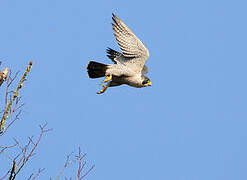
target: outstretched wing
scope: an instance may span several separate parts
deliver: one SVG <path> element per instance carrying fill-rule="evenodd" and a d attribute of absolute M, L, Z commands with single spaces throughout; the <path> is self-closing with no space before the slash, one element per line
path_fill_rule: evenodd
<path fill-rule="evenodd" d="M 114 31 L 114 35 L 121 50 L 122 50 L 122 54 L 125 58 L 126 63 L 131 63 L 131 66 L 135 66 L 136 71 L 137 71 L 141 72 L 144 65 L 149 56 L 149 52 L 145 46 L 125 24 L 124 24 L 114 13 L 112 18 L 114 23 L 112 23 L 112 27 Z"/>

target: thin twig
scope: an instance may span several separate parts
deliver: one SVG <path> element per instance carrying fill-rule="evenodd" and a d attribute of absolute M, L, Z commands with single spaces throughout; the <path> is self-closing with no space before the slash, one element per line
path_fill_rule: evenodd
<path fill-rule="evenodd" d="M 19 119 L 19 115 L 20 115 L 22 111 L 20 110 L 17 114 L 13 121 L 11 121 L 5 129 L 6 130 L 1 133 L 0 132 L 0 136 L 2 136 L 6 133 L 8 129 L 15 121 Z"/>
<path fill-rule="evenodd" d="M 45 170 L 45 168 L 41 168 L 43 169 L 39 169 L 35 176 L 31 179 L 34 180 L 39 176 L 41 172 Z"/>
<path fill-rule="evenodd" d="M 71 154 L 67 156 L 67 158 L 66 162 L 64 166 L 57 176 L 55 180 L 58 180 L 65 169 L 66 167 L 72 163 L 76 162 L 76 159 L 70 160 L 69 160 L 72 153 Z"/>
<path fill-rule="evenodd" d="M 82 172 L 86 164 L 86 161 L 82 162 L 84 161 L 82 161 L 83 159 L 86 155 L 86 153 L 85 153 L 82 155 L 80 147 L 79 148 L 79 152 L 77 157 L 79 161 L 79 166 L 77 172 L 77 180 L 80 180 L 87 176 L 92 170 L 95 166 L 94 164 L 88 171 L 86 171 L 84 175 L 81 175 Z"/>
<path fill-rule="evenodd" d="M 10 170 L 8 170 L 6 174 L 1 178 L 0 179 L 0 180 L 4 180 L 8 175 L 10 172 Z"/>
<path fill-rule="evenodd" d="M 6 91 L 5 100 L 5 107 L 7 105 L 7 101 L 8 93 L 9 93 L 8 89 L 13 82 L 17 77 L 17 76 L 19 73 L 19 71 L 14 74 L 16 75 L 12 78 L 11 79 L 12 72 L 10 69 L 7 81 Z"/>
<path fill-rule="evenodd" d="M 92 171 L 95 166 L 94 164 L 84 175 L 79 178 L 79 180 L 83 179 L 85 177 Z"/>

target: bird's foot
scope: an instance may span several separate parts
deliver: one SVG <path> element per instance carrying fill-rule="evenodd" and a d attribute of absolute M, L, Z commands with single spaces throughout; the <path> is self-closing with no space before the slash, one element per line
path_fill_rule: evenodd
<path fill-rule="evenodd" d="M 97 93 L 97 94 L 101 94 L 104 93 L 109 86 L 110 85 L 109 82 L 106 86 L 102 84 L 100 85 L 104 88 L 98 92 Z"/>
<path fill-rule="evenodd" d="M 110 81 L 112 79 L 112 75 L 110 74 L 106 74 L 106 79 L 102 82 L 104 83 Z"/>

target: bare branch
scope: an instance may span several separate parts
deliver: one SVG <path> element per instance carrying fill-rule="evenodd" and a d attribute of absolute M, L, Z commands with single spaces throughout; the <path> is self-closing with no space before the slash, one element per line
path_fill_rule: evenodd
<path fill-rule="evenodd" d="M 8 146 L 0 146 L 1 149 L 0 152 L 5 150 L 6 149 L 12 148 L 18 145 L 16 142 L 14 145 Z"/>
<path fill-rule="evenodd" d="M 13 176 L 15 172 L 16 167 L 16 163 L 17 162 L 13 161 L 13 165 L 11 170 L 9 180 L 12 180 Z"/>
<path fill-rule="evenodd" d="M 4 129 L 6 130 L 1 132 L 3 133 L 0 133 L 0 136 L 2 136 L 6 133 L 8 129 L 15 121 L 19 119 L 19 115 L 20 115 L 22 111 L 20 110 L 16 115 L 13 121 L 11 121 L 7 127 Z"/>
<path fill-rule="evenodd" d="M 0 72 L 0 87 L 5 80 L 6 80 L 8 73 L 8 68 L 5 68 L 3 72 Z"/>
<path fill-rule="evenodd" d="M 44 168 L 41 169 L 41 167 L 36 174 L 32 179 L 33 180 L 35 180 L 40 174 L 42 172 L 46 169 Z"/>
<path fill-rule="evenodd" d="M 10 101 L 6 107 L 5 105 L 5 110 L 3 114 L 3 116 L 0 122 L 0 131 L 4 131 L 5 129 L 6 119 L 9 119 L 8 114 L 12 105 L 12 104 L 16 98 L 17 98 L 19 94 L 19 90 L 23 87 L 23 83 L 26 79 L 26 77 L 30 71 L 32 66 L 32 62 L 30 62 L 26 69 L 25 73 L 24 74 L 19 82 L 17 87 L 12 96 Z"/>
<path fill-rule="evenodd" d="M 7 82 L 2 86 L 6 87 L 6 92 L 3 93 L 3 101 L 1 110 L 0 115 L 0 137 L 6 134 L 7 131 L 20 117 L 24 103 L 21 103 L 21 97 L 19 96 L 19 92 L 22 87 L 25 80 L 30 71 L 32 66 L 32 62 L 30 62 L 21 78 L 18 83 L 17 79 L 19 72 L 17 72 L 12 78 L 12 72 L 7 68 L 2 72 L 0 72 L 0 87 L 5 80 Z M 15 143 L 14 145 L 0 145 L 0 155 L 7 156 L 10 162 L 8 168 L 5 173 L 4 176 L 0 177 L 0 180 L 7 179 L 11 180 L 15 180 L 17 176 L 22 177 L 22 171 L 26 165 L 28 161 L 34 159 L 32 158 L 37 151 L 37 148 L 44 134 L 52 130 L 47 128 L 47 123 L 40 127 L 40 135 L 36 139 L 32 136 L 27 138 L 29 139 L 23 144 L 19 143 L 18 140 L 14 139 Z M 80 146 L 79 151 L 76 155 L 72 153 L 68 155 L 65 163 L 62 169 L 59 173 L 55 179 L 58 180 L 64 172 L 64 171 L 69 165 L 73 164 L 73 167 L 77 168 L 74 174 L 77 180 L 80 180 L 87 176 L 93 169 L 96 165 L 89 166 L 85 159 L 87 153 L 82 153 Z M 40 168 L 29 176 L 28 180 L 36 180 L 45 169 L 44 168 Z M 13 157 L 9 153 L 8 149 L 12 148 L 17 151 Z M 12 89 L 12 84 L 17 84 L 17 87 Z"/>
<path fill-rule="evenodd" d="M 4 180 L 8 175 L 10 172 L 10 170 L 8 170 L 6 174 L 1 178 L 0 179 L 0 180 Z"/>
<path fill-rule="evenodd" d="M 29 142 L 27 144 L 24 148 L 20 148 L 22 149 L 22 156 L 18 163 L 17 164 L 11 179 L 9 180 L 14 180 L 18 174 L 30 158 L 34 153 L 34 152 L 37 148 L 37 147 L 41 140 L 44 134 L 45 133 L 51 130 L 49 129 L 45 129 L 45 128 L 47 124 L 46 124 L 42 126 L 40 126 L 40 131 L 41 129 L 40 135 L 38 139 L 35 143 L 33 142 L 32 138 L 29 138 Z M 28 149 L 28 147 L 31 145 L 29 144 L 33 144 L 33 146 L 29 153 L 27 153 Z M 35 178 L 44 170 L 40 169 L 40 171 L 39 171 L 37 176 L 35 176 Z"/>
<path fill-rule="evenodd" d="M 70 156 L 71 156 L 73 152 L 67 156 L 66 162 L 64 166 L 57 176 L 55 180 L 58 180 L 65 169 L 66 167 L 72 163 L 76 162 L 76 159 L 70 160 Z"/>
<path fill-rule="evenodd" d="M 95 166 L 96 165 L 94 165 L 82 175 L 82 171 L 83 171 L 85 167 L 86 161 L 84 161 L 82 160 L 86 157 L 86 153 L 85 152 L 82 156 L 82 153 L 80 147 L 79 148 L 78 156 L 77 154 L 73 160 L 70 160 L 70 158 L 72 154 L 71 152 L 71 154 L 67 156 L 67 158 L 66 162 L 64 166 L 56 178 L 56 180 L 58 180 L 65 169 L 69 164 L 76 162 L 78 162 L 78 168 L 76 176 L 76 179 L 79 180 L 87 176 Z"/>
<path fill-rule="evenodd" d="M 80 180 L 87 176 L 90 172 L 95 166 L 96 165 L 94 165 L 82 175 L 81 174 L 84 168 L 85 168 L 86 162 L 85 160 L 84 162 L 82 161 L 86 155 L 86 153 L 85 153 L 82 155 L 80 147 L 79 148 L 79 152 L 77 157 L 79 161 L 79 166 L 77 172 L 77 180 Z"/>
<path fill-rule="evenodd" d="M 19 73 L 19 71 L 17 72 L 13 78 L 11 78 L 12 73 L 10 69 L 7 81 L 6 91 L 5 100 L 5 106 L 7 106 L 7 98 L 9 93 L 8 89 L 13 82 L 17 77 L 17 76 Z"/>
<path fill-rule="evenodd" d="M 85 177 L 92 171 L 95 166 L 94 164 L 84 175 L 79 178 L 79 180 L 83 179 Z"/>

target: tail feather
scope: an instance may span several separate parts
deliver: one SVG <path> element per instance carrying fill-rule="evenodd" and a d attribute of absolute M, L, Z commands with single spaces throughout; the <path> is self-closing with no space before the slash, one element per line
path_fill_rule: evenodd
<path fill-rule="evenodd" d="M 95 78 L 104 77 L 106 73 L 107 67 L 107 65 L 105 64 L 100 63 L 93 61 L 89 61 L 88 66 L 87 64 L 87 68 L 88 76 L 91 78 Z"/>

